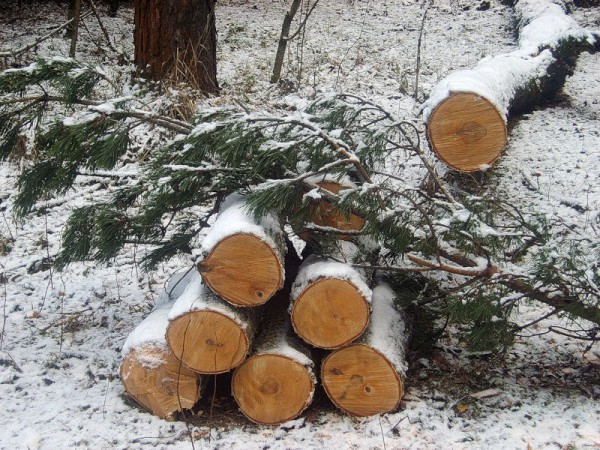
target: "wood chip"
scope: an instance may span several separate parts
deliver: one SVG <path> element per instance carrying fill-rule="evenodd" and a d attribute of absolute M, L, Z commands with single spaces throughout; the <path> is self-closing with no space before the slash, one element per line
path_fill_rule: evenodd
<path fill-rule="evenodd" d="M 477 399 L 481 399 L 495 396 L 499 394 L 499 391 L 495 389 L 490 389 L 486 390 L 471 394 L 471 397 Z"/>

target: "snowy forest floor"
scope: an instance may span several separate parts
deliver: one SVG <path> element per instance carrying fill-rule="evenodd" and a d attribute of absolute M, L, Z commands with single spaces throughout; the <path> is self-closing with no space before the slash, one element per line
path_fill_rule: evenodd
<path fill-rule="evenodd" d="M 600 448 L 600 347 L 547 331 L 549 326 L 566 325 L 556 318 L 541 322 L 523 334 L 505 355 L 471 354 L 449 332 L 441 338 L 430 355 L 411 355 L 405 397 L 397 412 L 363 419 L 351 418 L 335 410 L 322 391 L 302 418 L 276 427 L 258 427 L 245 420 L 227 393 L 219 390 L 202 401 L 201 412 L 191 424 L 162 422 L 139 408 L 124 396 L 118 373 L 121 346 L 127 335 L 150 310 L 167 277 L 187 263 L 176 259 L 152 274 L 138 271 L 135 252 L 121 256 L 107 268 L 91 263 L 74 264 L 62 273 L 53 272 L 45 259 L 57 252 L 65 216 L 85 199 L 102 194 L 103 180 L 82 177 L 78 188 L 64 203 L 56 202 L 25 223 L 17 224 L 10 213 L 17 169 L 13 163 L 0 165 L 0 304 L 3 334 L 0 355 L 0 449 L 115 448 L 191 448 L 190 430 L 197 448 L 337 448 L 342 449 L 475 448 Z M 511 9 L 494 0 L 488 10 L 478 0 L 436 0 L 428 13 L 422 45 L 418 102 L 413 101 L 418 40 L 424 9 L 420 0 L 369 1 L 331 0 L 321 2 L 310 19 L 304 39 L 292 42 L 284 68 L 284 81 L 275 87 L 268 83 L 281 23 L 289 1 L 225 0 L 218 3 L 220 97 L 201 101 L 200 106 L 230 104 L 236 99 L 254 109 L 293 109 L 302 107 L 323 92 L 342 91 L 364 96 L 397 113 L 400 118 L 415 116 L 417 107 L 438 80 L 455 69 L 470 67 L 485 56 L 512 49 L 515 45 Z M 496 167 L 471 180 L 475 190 L 492 190 L 524 209 L 556 215 L 576 227 L 593 232 L 600 207 L 600 55 L 584 55 L 557 100 L 510 122 L 510 142 Z M 65 22 L 66 7 L 53 2 L 3 2 L 0 6 L 0 50 L 20 47 Z M 85 18 L 77 56 L 109 68 L 116 64 L 92 15 Z M 132 57 L 133 4 L 125 2 L 115 19 L 108 18 L 102 4 L 103 20 L 116 46 Z M 57 35 L 22 56 L 0 61 L 7 66 L 25 64 L 36 55 L 67 55 L 69 42 Z M 600 8 L 574 8 L 573 15 L 582 26 L 600 29 Z M 539 316 L 545 307 L 532 303 L 520 309 L 515 321 L 524 324 Z M 140 145 L 139 158 L 156 137 L 150 135 Z M 160 107 L 183 94 L 172 91 L 172 99 L 152 99 Z M 416 181 L 424 171 L 414 167 Z M 471 396 L 485 390 L 489 396 Z"/>

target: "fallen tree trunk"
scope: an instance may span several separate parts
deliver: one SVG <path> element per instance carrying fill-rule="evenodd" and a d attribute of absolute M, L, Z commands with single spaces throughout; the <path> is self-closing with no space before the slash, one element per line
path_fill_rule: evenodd
<path fill-rule="evenodd" d="M 226 201 L 215 223 L 202 242 L 201 251 L 202 259 L 198 265 L 198 269 L 209 288 L 225 300 L 237 306 L 257 306 L 265 303 L 283 286 L 285 274 L 283 265 L 286 251 L 284 235 L 279 222 L 274 217 L 268 216 L 257 222 L 248 211 L 244 199 L 239 196 L 231 196 Z"/>
<path fill-rule="evenodd" d="M 194 372 L 185 367 L 173 354 L 167 344 L 165 337 L 168 321 L 168 314 L 174 298 L 181 294 L 181 285 L 186 285 L 186 281 L 181 282 L 182 274 L 177 274 L 171 278 L 169 285 L 159 299 L 156 309 L 141 322 L 127 338 L 122 351 L 123 359 L 120 370 L 120 375 L 128 395 L 150 412 L 158 417 L 169 420 L 174 420 L 176 413 L 186 409 L 191 409 L 200 398 L 202 379 Z M 170 290 L 172 295 L 167 294 Z"/>
<path fill-rule="evenodd" d="M 301 267 L 292 288 L 291 299 L 291 319 L 295 331 L 306 342 L 316 347 L 327 349 L 333 349 L 347 344 L 360 336 L 367 327 L 370 311 L 371 291 L 365 282 L 362 275 L 349 265 L 329 259 L 312 256 L 307 258 Z"/>
<path fill-rule="evenodd" d="M 196 271 L 192 271 L 190 275 L 192 279 L 181 296 L 176 301 L 169 313 L 169 322 L 166 332 L 166 339 L 174 355 L 188 368 L 198 373 L 211 374 L 226 372 L 239 365 L 247 355 L 257 328 L 258 314 L 253 310 L 235 308 L 222 300 L 202 284 L 202 279 Z"/>
<path fill-rule="evenodd" d="M 437 156 L 449 166 L 461 172 L 469 172 L 487 169 L 499 157 L 507 141 L 507 120 L 509 116 L 531 109 L 542 100 L 553 96 L 563 85 L 567 76 L 572 75 L 579 53 L 600 49 L 600 39 L 597 34 L 582 29 L 571 17 L 567 16 L 562 4 L 552 0 L 519 0 L 515 6 L 519 37 L 519 46 L 517 50 L 482 60 L 475 68 L 453 73 L 436 85 L 429 98 L 422 106 L 423 115 L 430 143 Z"/>
<path fill-rule="evenodd" d="M 312 400 L 316 383 L 313 358 L 309 349 L 294 335 L 286 308 L 289 303 L 289 290 L 285 299 L 277 295 L 269 309 L 268 315 L 262 324 L 262 330 L 257 338 L 253 355 L 237 368 L 232 379 L 232 393 L 243 414 L 255 423 L 273 425 L 297 418 L 308 406 Z"/>
<path fill-rule="evenodd" d="M 321 370 L 322 384 L 328 396 L 337 407 L 354 416 L 368 416 L 391 411 L 397 408 L 403 394 L 403 381 L 407 367 L 405 356 L 408 337 L 407 328 L 403 314 L 397 310 L 394 304 L 395 294 L 387 284 L 380 284 L 373 289 L 373 311 L 368 329 L 356 343 L 332 352 L 323 362 Z"/>

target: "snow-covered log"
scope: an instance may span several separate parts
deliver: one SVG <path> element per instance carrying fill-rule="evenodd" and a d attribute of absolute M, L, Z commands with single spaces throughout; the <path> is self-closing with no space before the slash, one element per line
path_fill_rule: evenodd
<path fill-rule="evenodd" d="M 252 355 L 237 368 L 232 379 L 232 393 L 244 415 L 254 422 L 261 424 L 278 424 L 298 417 L 312 401 L 316 383 L 313 358 L 309 350 L 293 333 L 289 316 L 286 311 L 289 295 L 287 299 L 279 298 L 279 293 L 269 305 L 269 312 L 262 324 L 262 329 L 256 339 L 256 344 Z"/>
<path fill-rule="evenodd" d="M 278 220 L 270 215 L 257 222 L 248 210 L 242 196 L 230 196 L 224 203 L 223 207 L 216 221 L 204 239 L 201 246 L 201 258 L 198 268 L 206 284 L 223 299 L 237 306 L 257 306 L 265 303 L 283 286 L 285 275 L 283 266 L 286 248 L 284 241 L 284 234 Z"/>
<path fill-rule="evenodd" d="M 168 316 L 169 322 L 166 333 L 167 342 L 173 353 L 188 368 L 199 373 L 211 374 L 225 372 L 239 365 L 247 355 L 257 328 L 258 315 L 256 310 L 236 308 L 221 299 L 202 284 L 202 278 L 195 270 L 190 273 L 191 281 L 170 310 Z"/>
<path fill-rule="evenodd" d="M 165 336 L 168 323 L 168 314 L 175 298 L 180 295 L 189 278 L 180 273 L 171 277 L 168 285 L 160 297 L 155 310 L 142 321 L 127 338 L 122 351 L 123 359 L 120 370 L 121 378 L 127 393 L 131 397 L 150 412 L 164 419 L 173 420 L 177 412 L 186 409 L 191 409 L 200 397 L 202 378 L 181 364 L 168 347 Z"/>
<path fill-rule="evenodd" d="M 345 239 L 351 237 L 352 234 L 360 231 L 364 226 L 365 220 L 355 214 L 351 213 L 347 215 L 334 206 L 324 198 L 329 194 L 338 194 L 343 190 L 355 188 L 357 186 L 348 178 L 341 179 L 328 175 L 317 175 L 304 180 L 317 186 L 304 195 L 308 201 L 316 202 L 312 215 L 312 223 L 314 230 L 318 230 L 334 232 L 340 230 L 339 239 Z M 300 237 L 305 240 L 310 240 L 311 236 L 311 229 L 299 233 Z"/>
<path fill-rule="evenodd" d="M 466 172 L 485 170 L 499 157 L 507 141 L 507 120 L 509 116 L 532 108 L 543 99 L 553 96 L 562 86 L 567 76 L 572 75 L 579 52 L 594 51 L 600 48 L 599 34 L 584 30 L 566 12 L 562 2 L 558 0 L 520 0 L 514 5 L 519 35 L 519 45 L 517 50 L 484 59 L 473 69 L 455 72 L 438 83 L 422 107 L 424 120 L 427 124 L 428 139 L 437 156 L 449 166 L 459 171 Z"/>
<path fill-rule="evenodd" d="M 404 316 L 394 305 L 395 293 L 387 284 L 381 283 L 373 289 L 372 312 L 370 324 L 366 332 L 357 342 L 333 352 L 323 360 L 321 371 L 321 379 L 326 392 L 335 405 L 349 414 L 357 416 L 368 416 L 393 410 L 398 406 L 403 394 L 403 381 L 407 367 L 405 358 L 408 334 Z"/>
<path fill-rule="evenodd" d="M 325 258 L 310 256 L 302 263 L 292 288 L 291 297 L 292 304 L 290 309 L 293 327 L 297 334 L 306 342 L 316 347 L 327 349 L 333 349 L 345 345 L 359 337 L 367 327 L 370 311 L 370 304 L 372 292 L 365 282 L 363 275 L 348 264 Z"/>

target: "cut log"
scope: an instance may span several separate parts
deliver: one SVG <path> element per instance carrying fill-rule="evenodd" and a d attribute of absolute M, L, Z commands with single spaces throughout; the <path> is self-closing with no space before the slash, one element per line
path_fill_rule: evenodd
<path fill-rule="evenodd" d="M 316 382 L 313 359 L 311 353 L 293 334 L 286 307 L 289 302 L 289 292 L 288 299 L 275 298 L 267 317 L 263 322 L 263 328 L 257 338 L 254 354 L 237 368 L 232 379 L 232 392 L 235 399 L 244 415 L 254 422 L 269 425 L 281 423 L 298 417 L 308 406 L 313 398 Z"/>
<path fill-rule="evenodd" d="M 572 75 L 579 52 L 600 49 L 600 40 L 597 35 L 581 28 L 571 17 L 567 16 L 561 2 L 550 0 L 519 0 L 515 6 L 519 37 L 519 47 L 515 51 L 482 60 L 475 68 L 453 73 L 436 85 L 429 98 L 422 106 L 424 120 L 427 125 L 427 133 L 431 146 L 439 158 L 452 168 L 462 172 L 470 172 L 487 169 L 499 157 L 507 142 L 507 120 L 509 116 L 531 109 L 542 100 L 553 96 L 563 85 L 567 76 Z"/>
<path fill-rule="evenodd" d="M 303 340 L 316 347 L 327 349 L 333 349 L 347 344 L 360 336 L 366 328 L 369 320 L 371 293 L 361 274 L 349 265 L 329 259 L 312 256 L 305 260 L 300 269 L 292 288 L 291 299 L 291 316 L 294 329 Z"/>
<path fill-rule="evenodd" d="M 358 342 L 333 352 L 323 361 L 321 372 L 322 383 L 328 396 L 337 407 L 354 416 L 368 416 L 391 411 L 397 408 L 403 394 L 403 381 L 406 369 L 405 355 L 408 336 L 407 329 L 403 314 L 394 307 L 395 294 L 387 284 L 381 284 L 373 289 L 373 311 L 368 329 Z"/>
<path fill-rule="evenodd" d="M 192 279 L 181 296 L 176 301 L 169 313 L 169 323 L 166 334 L 167 342 L 173 353 L 188 368 L 198 373 L 211 374 L 226 372 L 239 365 L 247 356 L 257 326 L 258 314 L 253 310 L 236 308 L 221 299 L 206 287 L 202 285 L 202 277 L 194 270 L 191 274 Z"/>
<path fill-rule="evenodd" d="M 283 285 L 285 276 L 283 264 L 286 250 L 284 235 L 278 220 L 270 215 L 257 222 L 248 211 L 245 202 L 241 196 L 230 196 L 226 201 L 215 223 L 203 241 L 201 247 L 201 255 L 202 259 L 198 265 L 198 269 L 209 288 L 225 300 L 237 306 L 256 306 L 266 303 Z"/>
<path fill-rule="evenodd" d="M 354 234 L 361 231 L 365 224 L 365 220 L 357 215 L 352 213 L 347 215 L 334 206 L 328 201 L 321 197 L 321 192 L 332 194 L 337 194 L 341 191 L 356 187 L 349 178 L 339 180 L 331 176 L 320 175 L 312 177 L 306 179 L 307 182 L 315 184 L 320 188 L 314 189 L 307 194 L 308 197 L 313 199 L 318 202 L 312 215 L 312 222 L 315 226 L 315 230 L 331 231 L 335 232 L 336 230 L 342 232 L 337 236 L 341 239 L 349 239 Z M 311 240 L 311 230 L 300 232 L 299 236 L 304 240 Z"/>
<path fill-rule="evenodd" d="M 184 409 L 191 409 L 200 398 L 201 379 L 198 375 L 181 364 L 168 347 L 165 337 L 168 321 L 169 310 L 173 303 L 168 294 L 170 288 L 176 295 L 178 291 L 177 284 L 184 285 L 186 281 L 180 282 L 184 273 L 180 273 L 172 277 L 166 290 L 161 295 L 156 309 L 141 322 L 127 338 L 122 351 L 123 359 L 120 370 L 120 375 L 128 395 L 150 412 L 164 419 L 173 420 L 178 412 Z"/>

